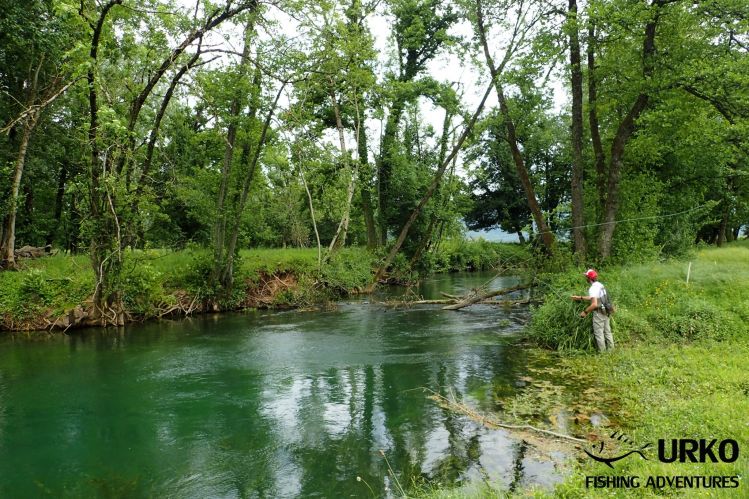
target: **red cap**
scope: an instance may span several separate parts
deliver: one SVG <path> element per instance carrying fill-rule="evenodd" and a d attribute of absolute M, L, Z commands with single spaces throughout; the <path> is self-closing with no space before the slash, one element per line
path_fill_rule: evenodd
<path fill-rule="evenodd" d="M 585 277 L 592 279 L 596 279 L 598 275 L 596 271 L 593 269 L 588 269 L 584 274 Z"/>

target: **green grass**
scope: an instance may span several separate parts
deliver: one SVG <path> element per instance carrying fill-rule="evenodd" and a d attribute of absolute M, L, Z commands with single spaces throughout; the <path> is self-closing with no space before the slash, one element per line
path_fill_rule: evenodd
<path fill-rule="evenodd" d="M 615 351 L 604 355 L 562 355 L 560 362 L 563 367 L 596 380 L 600 387 L 618 401 L 613 418 L 620 422 L 622 431 L 639 443 L 653 442 L 654 446 L 659 438 L 736 439 L 742 449 L 743 455 L 735 463 L 661 463 L 652 449 L 650 460 L 630 458 L 620 461 L 615 470 L 589 459 L 583 460 L 572 475 L 554 492 L 557 497 L 634 497 L 683 495 L 690 497 L 749 497 L 749 458 L 749 370 L 746 363 L 749 355 L 749 242 L 741 241 L 722 248 L 702 248 L 688 260 L 648 264 L 602 272 L 602 279 L 620 304 L 614 322 L 614 334 L 619 344 Z M 655 490 L 651 488 L 594 490 L 585 489 L 584 475 L 640 476 L 644 483 L 648 476 L 703 475 L 743 476 L 739 489 L 671 489 Z M 685 279 L 691 263 L 689 284 Z M 589 338 L 589 325 L 586 321 L 586 332 Z"/>
<path fill-rule="evenodd" d="M 735 463 L 660 463 L 653 448 L 650 452 L 650 460 L 631 458 L 620 461 L 613 470 L 603 464 L 587 459 L 578 464 L 576 471 L 554 492 L 557 497 L 599 497 L 604 493 L 609 497 L 646 497 L 660 495 L 677 495 L 674 489 L 655 490 L 651 488 L 595 490 L 586 490 L 584 476 L 592 475 L 639 476 L 644 483 L 648 476 L 703 475 L 741 476 L 740 489 L 712 490 L 682 490 L 687 497 L 749 497 L 749 460 L 746 453 L 749 440 L 749 370 L 745 367 L 749 354 L 749 340 L 741 338 L 730 343 L 705 341 L 694 344 L 649 345 L 643 344 L 619 349 L 611 354 L 591 357 L 571 357 L 563 360 L 564 365 L 576 371 L 595 374 L 601 386 L 616 396 L 620 403 L 618 417 L 623 427 L 617 428 L 639 443 L 651 442 L 655 445 L 658 438 L 733 439 L 740 443 L 741 456 Z"/>

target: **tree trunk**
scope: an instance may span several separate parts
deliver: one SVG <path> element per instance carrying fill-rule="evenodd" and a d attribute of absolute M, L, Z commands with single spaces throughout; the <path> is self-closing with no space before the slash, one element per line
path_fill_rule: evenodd
<path fill-rule="evenodd" d="M 79 249 L 80 227 L 80 214 L 78 213 L 77 202 L 77 196 L 74 191 L 71 195 L 69 213 L 69 226 L 66 243 L 66 247 L 71 254 L 77 254 Z"/>
<path fill-rule="evenodd" d="M 498 98 L 500 106 L 500 111 L 504 118 L 505 122 L 507 137 L 517 172 L 526 195 L 527 201 L 547 253 L 552 255 L 554 247 L 554 237 L 547 225 L 543 214 L 537 200 L 534 188 L 531 182 L 521 153 L 518 146 L 514 123 L 511 117 L 503 90 L 498 78 L 499 72 L 491 55 L 486 35 L 480 1 L 476 1 L 477 26 L 487 64 Z"/>
<path fill-rule="evenodd" d="M 237 122 L 239 118 L 243 98 L 237 90 L 231 102 L 228 120 L 226 140 L 221 174 L 221 178 L 217 200 L 213 239 L 214 249 L 214 266 L 212 278 L 214 284 L 223 284 L 226 268 L 228 264 L 228 256 L 225 252 L 226 246 L 226 235 L 227 217 L 226 200 L 230 186 L 229 182 L 232 169 L 237 130 Z M 249 61 L 251 41 L 250 36 L 252 24 L 248 22 L 244 32 L 245 40 L 239 67 L 239 76 L 244 78 Z"/>
<path fill-rule="evenodd" d="M 87 76 L 89 95 L 89 108 L 90 120 L 88 133 L 89 145 L 91 149 L 90 182 L 89 186 L 90 216 L 92 220 L 93 230 L 91 241 L 91 260 L 96 282 L 93 297 L 92 320 L 105 325 L 112 323 L 119 324 L 122 320 L 122 309 L 120 296 L 116 289 L 112 289 L 110 280 L 119 273 L 119 257 L 113 258 L 111 224 L 105 206 L 107 195 L 103 190 L 101 184 L 101 173 L 106 174 L 107 164 L 106 157 L 102 162 L 100 155 L 98 129 L 98 96 L 95 73 L 98 57 L 98 47 L 106 16 L 115 5 L 121 4 L 123 0 L 110 0 L 102 9 L 92 35 Z"/>
<path fill-rule="evenodd" d="M 181 79 L 199 60 L 201 53 L 202 38 L 196 51 L 187 63 L 181 67 L 179 71 L 174 75 L 166 92 L 163 97 L 152 128 L 149 137 L 146 156 L 136 190 L 136 199 L 142 192 L 143 184 L 150 171 L 156 142 L 160 131 L 160 126 L 177 85 Z"/>
<path fill-rule="evenodd" d="M 425 249 L 429 248 L 439 217 L 439 203 L 440 197 L 444 194 L 443 189 L 445 184 L 441 184 L 435 197 L 435 206 L 426 231 L 417 249 L 410 260 L 409 265 L 412 266 L 420 259 Z M 449 129 L 452 116 L 447 110 L 443 122 L 442 134 L 440 138 L 440 147 L 438 159 L 438 164 L 442 164 L 447 153 Z M 456 165 L 456 161 L 453 161 L 451 169 L 448 175 L 448 180 L 453 175 Z M 445 201 L 445 206 L 449 198 L 449 193 Z"/>
<path fill-rule="evenodd" d="M 1 256 L 0 260 L 4 260 L 7 267 L 11 267 L 15 266 L 15 259 L 14 255 L 15 247 L 15 229 L 17 210 L 21 180 L 24 167 L 29 140 L 36 120 L 31 118 L 24 124 L 24 126 L 18 153 L 14 166 L 14 173 L 11 186 L 10 205 L 10 209 L 5 221 L 5 226 L 3 232 L 3 240 L 1 245 L 4 253 Z"/>
<path fill-rule="evenodd" d="M 589 119 L 591 139 L 595 158 L 596 176 L 596 183 L 598 199 L 597 210 L 597 220 L 602 221 L 604 212 L 606 200 L 606 180 L 607 174 L 605 160 L 605 156 L 600 135 L 598 118 L 597 113 L 597 87 L 595 73 L 595 27 L 592 20 L 589 20 L 588 29 L 587 61 L 588 65 L 588 91 Z"/>
<path fill-rule="evenodd" d="M 509 111 L 503 90 L 499 84 L 495 82 L 497 89 L 500 105 L 500 110 L 505 118 L 506 123 L 507 135 L 512 155 L 518 174 L 520 180 L 525 192 L 528 204 L 533 216 L 535 222 L 538 228 L 538 232 L 548 254 L 552 254 L 554 246 L 554 237 L 547 224 L 536 197 L 535 191 L 531 182 L 520 151 L 518 145 L 514 125 L 510 116 Z"/>
<path fill-rule="evenodd" d="M 381 143 L 380 154 L 378 165 L 379 199 L 379 210 L 381 243 L 384 247 L 387 243 L 388 232 L 391 227 L 392 219 L 389 212 L 389 206 L 388 201 L 392 197 L 391 180 L 397 136 L 398 127 L 405 105 L 405 98 L 402 96 L 397 96 L 390 111 Z"/>
<path fill-rule="evenodd" d="M 607 191 L 606 201 L 603 224 L 601 229 L 599 243 L 599 251 L 601 258 L 605 260 L 610 257 L 619 203 L 619 189 L 621 172 L 625 147 L 635 129 L 636 122 L 649 103 L 649 94 L 644 89 L 638 96 L 629 111 L 620 124 L 612 143 L 609 164 Z M 655 12 L 646 25 L 642 52 L 643 62 L 643 75 L 646 81 L 650 79 L 654 70 L 655 42 L 656 30 L 660 12 L 658 10 L 666 0 L 658 0 L 654 2 Z"/>
<path fill-rule="evenodd" d="M 379 242 L 372 203 L 372 191 L 371 187 L 372 175 L 372 170 L 368 158 L 368 154 L 366 130 L 364 126 L 360 123 L 357 130 L 358 142 L 357 144 L 360 175 L 360 188 L 362 203 L 362 208 L 367 234 L 367 248 L 371 250 L 378 248 Z"/>
<path fill-rule="evenodd" d="M 65 191 L 65 185 L 67 181 L 68 169 L 68 164 L 67 159 L 63 159 L 60 170 L 58 181 L 58 186 L 55 199 L 54 216 L 54 224 L 47 236 L 46 241 L 46 245 L 51 245 L 58 235 L 57 233 L 59 230 L 62 217 L 62 213 Z"/>
<path fill-rule="evenodd" d="M 264 122 L 260 137 L 256 146 L 249 169 L 243 180 L 242 190 L 238 205 L 235 207 L 234 220 L 229 244 L 226 250 L 226 263 L 221 276 L 221 282 L 226 291 L 230 291 L 233 285 L 233 262 L 237 244 L 240 227 L 241 217 L 247 202 L 252 181 L 259 162 L 260 155 L 264 147 L 268 131 L 280 97 L 285 87 L 286 83 L 284 82 L 278 91 Z"/>
<path fill-rule="evenodd" d="M 571 127 L 572 149 L 572 161 L 573 159 L 571 194 L 574 249 L 578 262 L 583 262 L 585 258 L 586 246 L 584 230 L 583 174 L 584 170 L 583 155 L 583 111 L 582 107 L 583 99 L 581 61 L 578 28 L 577 5 L 576 0 L 569 0 L 568 22 L 570 23 L 570 55 L 572 102 L 572 120 Z"/>
<path fill-rule="evenodd" d="M 717 247 L 722 247 L 727 240 L 726 234 L 728 227 L 728 223 L 730 212 L 730 208 L 726 199 L 724 199 L 723 205 L 724 205 L 720 224 L 718 229 L 717 242 Z"/>
<path fill-rule="evenodd" d="M 319 233 L 316 222 L 312 196 L 303 173 L 301 155 L 301 151 L 297 155 L 297 162 L 299 175 L 306 193 L 312 223 L 316 239 L 318 258 L 318 273 L 321 269 L 322 263 L 322 251 Z"/>
<path fill-rule="evenodd" d="M 351 167 L 349 172 L 351 176 L 348 185 L 346 203 L 344 207 L 344 212 L 335 234 L 329 246 L 326 260 L 340 247 L 344 245 L 348 229 L 351 205 L 355 188 L 356 178 L 356 173 L 355 168 Z M 344 132 L 339 105 L 335 95 L 332 78 L 330 78 L 331 89 L 330 90 L 330 96 L 335 116 L 341 154 L 345 168 L 350 165 L 345 139 Z"/>

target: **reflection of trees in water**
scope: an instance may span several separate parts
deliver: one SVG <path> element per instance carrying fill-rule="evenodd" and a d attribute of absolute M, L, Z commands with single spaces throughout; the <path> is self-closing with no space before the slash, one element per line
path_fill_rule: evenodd
<path fill-rule="evenodd" d="M 480 466 L 479 460 L 481 453 L 478 429 L 473 425 L 466 425 L 465 419 L 458 414 L 440 405 L 440 410 L 442 414 L 442 422 L 448 433 L 448 453 L 438 460 L 434 467 L 432 472 L 426 475 L 427 480 L 431 482 L 448 483 L 458 483 L 468 470 L 474 465 Z M 437 375 L 438 394 L 450 398 L 449 387 L 456 385 L 456 379 L 450 379 L 449 372 L 456 373 L 457 369 L 448 370 L 445 363 L 441 363 Z M 465 439 L 464 432 L 473 432 L 469 439 Z"/>
<path fill-rule="evenodd" d="M 524 476 L 523 460 L 525 457 L 528 446 L 528 443 L 524 440 L 522 440 L 516 444 L 516 450 L 513 466 L 513 471 L 512 480 L 509 487 L 509 492 L 512 493 L 516 491 Z"/>
<path fill-rule="evenodd" d="M 350 367 L 334 367 L 323 357 L 323 372 L 310 371 L 305 364 L 296 372 L 282 372 L 279 366 L 238 362 L 245 351 L 252 355 L 262 338 L 243 337 L 241 348 L 230 347 L 210 334 L 189 341 L 177 340 L 169 349 L 149 348 L 172 336 L 169 331 L 140 336 L 94 335 L 71 341 L 68 346 L 77 356 L 77 368 L 94 382 L 76 395 L 77 402 L 95 412 L 100 424 L 85 418 L 75 422 L 61 416 L 55 424 L 79 435 L 76 442 L 58 454 L 77 457 L 80 469 L 93 469 L 90 463 L 102 456 L 100 439 L 138 447 L 137 456 L 117 471 L 127 478 L 137 477 L 136 495 L 237 495 L 241 497 L 301 495 L 348 496 L 354 493 L 368 497 L 369 490 L 355 479 L 359 475 L 379 494 L 383 494 L 388 468 L 378 451 L 382 448 L 403 487 L 408 488 L 415 479 L 446 484 L 459 482 L 481 467 L 481 429 L 467 419 L 436 405 L 418 388 L 429 387 L 446 396 L 450 386 L 463 398 L 480 393 L 491 395 L 492 380 L 510 383 L 522 359 L 511 350 L 492 343 L 490 328 L 480 328 L 483 317 L 441 316 L 430 310 L 374 313 L 356 311 L 348 316 L 354 333 L 368 342 L 363 350 L 373 358 Z M 120 449 L 111 449 L 112 462 L 118 462 Z M 68 362 L 66 353 L 57 352 L 59 363 Z M 461 324 L 468 326 L 464 333 L 450 335 L 444 331 L 462 331 Z M 522 478 L 522 468 L 517 464 L 515 483 Z M 134 411 L 147 417 L 120 417 Z M 306 349 L 303 341 L 294 348 Z M 103 422 L 111 417 L 114 424 Z"/>

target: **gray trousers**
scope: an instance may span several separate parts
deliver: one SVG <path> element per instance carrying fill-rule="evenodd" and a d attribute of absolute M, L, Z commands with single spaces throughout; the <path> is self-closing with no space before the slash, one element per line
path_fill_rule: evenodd
<path fill-rule="evenodd" d="M 600 352 L 607 350 L 613 350 L 614 346 L 614 342 L 610 324 L 610 320 L 609 316 L 597 310 L 593 311 L 593 318 L 592 322 L 593 326 L 593 333 L 597 347 Z"/>

